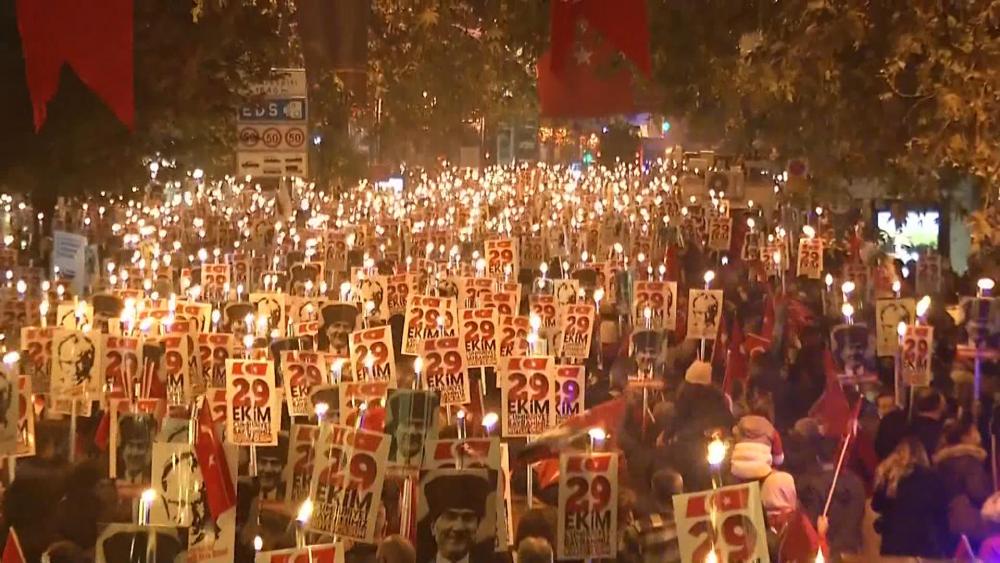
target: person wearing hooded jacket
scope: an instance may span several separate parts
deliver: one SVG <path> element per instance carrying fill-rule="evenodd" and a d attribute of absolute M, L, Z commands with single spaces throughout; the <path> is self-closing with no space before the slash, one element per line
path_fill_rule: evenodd
<path fill-rule="evenodd" d="M 993 490 L 991 478 L 985 467 L 987 453 L 981 445 L 981 437 L 971 416 L 964 416 L 958 419 L 949 419 L 944 426 L 941 445 L 932 458 L 934 466 L 943 479 L 948 500 L 948 526 L 952 545 L 956 545 L 961 535 L 966 535 L 974 550 L 987 534 L 987 527 L 980 512 Z"/>

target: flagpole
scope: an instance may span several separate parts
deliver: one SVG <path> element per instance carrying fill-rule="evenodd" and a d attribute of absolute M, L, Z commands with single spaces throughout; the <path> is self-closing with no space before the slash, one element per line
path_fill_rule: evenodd
<path fill-rule="evenodd" d="M 832 501 L 832 497 L 836 487 L 846 454 L 847 448 L 853 432 L 848 432 L 843 441 L 843 444 L 835 470 L 831 486 L 830 486 L 821 516 L 826 517 L 828 513 L 829 508 Z"/>

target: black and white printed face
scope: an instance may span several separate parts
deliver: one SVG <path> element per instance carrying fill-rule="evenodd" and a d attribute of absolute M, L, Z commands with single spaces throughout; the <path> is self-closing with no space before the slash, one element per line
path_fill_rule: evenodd
<path fill-rule="evenodd" d="M 480 518 L 476 512 L 472 510 L 455 508 L 446 508 L 434 521 L 432 531 L 437 547 L 438 555 L 450 561 L 459 561 L 468 556 L 474 544 L 476 532 L 479 526 Z"/>
<path fill-rule="evenodd" d="M 692 307 L 695 317 L 693 320 L 697 326 L 701 326 L 709 329 L 715 327 L 715 320 L 719 310 L 719 304 L 717 299 L 713 294 L 707 293 L 697 295 L 695 299 Z"/>
<path fill-rule="evenodd" d="M 82 386 L 89 383 L 95 360 L 96 349 L 93 343 L 87 335 L 73 333 L 57 344 L 58 361 L 63 374 L 71 374 L 72 379 L 69 383 L 75 386 Z"/>
<path fill-rule="evenodd" d="M 123 465 L 121 478 L 130 483 L 138 484 L 143 483 L 148 483 L 151 473 L 151 436 L 130 436 L 124 439 L 119 447 L 119 455 Z"/>

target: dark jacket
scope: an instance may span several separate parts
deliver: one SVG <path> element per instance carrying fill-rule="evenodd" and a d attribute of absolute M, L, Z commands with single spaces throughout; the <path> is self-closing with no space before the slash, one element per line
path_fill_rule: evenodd
<path fill-rule="evenodd" d="M 845 467 L 840 473 L 835 491 L 832 498 L 828 515 L 830 527 L 827 536 L 827 542 L 832 554 L 836 555 L 844 553 L 860 553 L 862 545 L 862 530 L 861 526 L 865 511 L 866 497 L 864 485 L 859 477 L 852 471 Z M 797 476 L 795 480 L 799 501 L 812 522 L 816 522 L 824 507 L 828 493 L 833 482 L 834 465 L 817 466 Z"/>
<path fill-rule="evenodd" d="M 882 535 L 881 554 L 889 556 L 942 557 L 949 555 L 947 551 L 947 499 L 943 481 L 934 469 L 918 466 L 898 484 L 896 495 L 891 498 L 883 487 L 877 488 L 872 500 L 872 509 L 880 514 L 874 528 Z"/>
<path fill-rule="evenodd" d="M 952 541 L 955 545 L 962 534 L 966 534 L 974 548 L 988 535 L 987 526 L 980 513 L 983 504 L 993 491 L 991 478 L 984 465 L 987 455 L 986 451 L 978 446 L 961 444 L 942 447 L 933 457 L 934 464 L 943 480 L 948 501 L 948 523 Z"/>
<path fill-rule="evenodd" d="M 876 433 L 874 446 L 879 462 L 889 456 L 907 434 L 908 430 L 908 426 L 905 412 L 897 409 L 885 415 L 879 422 Z"/>
<path fill-rule="evenodd" d="M 939 445 L 943 427 L 943 421 L 923 416 L 919 414 L 915 414 L 910 424 L 908 434 L 919 439 L 924 447 L 929 458 L 933 456 Z"/>

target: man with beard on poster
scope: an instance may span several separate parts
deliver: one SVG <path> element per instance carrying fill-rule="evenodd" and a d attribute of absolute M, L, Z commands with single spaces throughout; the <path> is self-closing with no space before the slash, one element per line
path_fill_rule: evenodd
<path fill-rule="evenodd" d="M 423 490 L 428 512 L 418 525 L 418 563 L 476 563 L 493 561 L 494 539 L 493 535 L 485 541 L 476 542 L 480 525 L 487 514 L 487 500 L 492 488 L 484 470 L 453 470 L 445 469 L 431 472 Z"/>
<path fill-rule="evenodd" d="M 317 334 L 317 346 L 320 351 L 333 352 L 340 356 L 349 357 L 349 334 L 354 331 L 358 312 L 354 306 L 344 303 L 332 303 L 324 306 L 321 310 L 322 321 Z"/>

